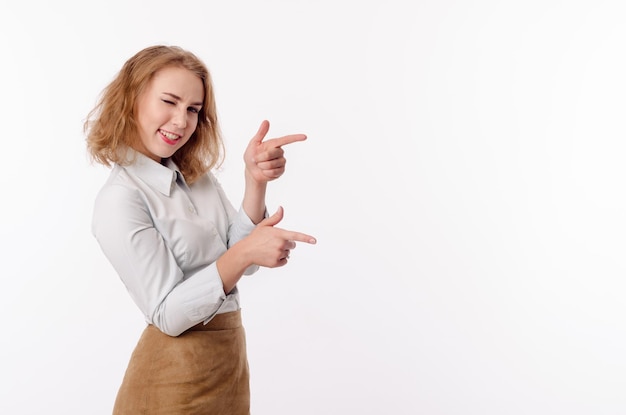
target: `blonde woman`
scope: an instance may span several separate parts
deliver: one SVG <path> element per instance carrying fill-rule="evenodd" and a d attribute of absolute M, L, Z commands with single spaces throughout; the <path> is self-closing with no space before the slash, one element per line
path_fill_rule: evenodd
<path fill-rule="evenodd" d="M 234 209 L 211 171 L 223 161 L 223 147 L 210 74 L 204 63 L 189 51 L 170 46 L 153 46 L 141 50 L 127 61 L 115 78 L 104 90 L 99 102 L 89 115 L 85 124 L 88 151 L 94 161 L 111 167 L 110 176 L 99 192 L 94 204 L 92 232 L 148 324 L 131 357 L 114 405 L 114 414 L 250 414 L 249 374 L 237 283 L 243 275 L 254 273 L 260 267 L 279 267 L 286 264 L 297 242 L 315 244 L 313 236 L 276 227 L 283 217 L 282 207 L 270 217 L 266 212 L 265 199 L 267 183 L 280 177 L 285 171 L 284 145 L 305 140 L 306 135 L 296 134 L 265 140 L 270 124 L 264 120 L 245 150 L 245 189 L 240 209 Z"/>

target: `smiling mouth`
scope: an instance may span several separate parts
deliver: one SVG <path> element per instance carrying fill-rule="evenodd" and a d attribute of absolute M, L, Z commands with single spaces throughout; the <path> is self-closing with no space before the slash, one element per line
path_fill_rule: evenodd
<path fill-rule="evenodd" d="M 182 136 L 169 132 L 162 130 L 158 130 L 158 131 L 162 138 L 165 142 L 172 145 L 177 143 L 177 142 Z"/>

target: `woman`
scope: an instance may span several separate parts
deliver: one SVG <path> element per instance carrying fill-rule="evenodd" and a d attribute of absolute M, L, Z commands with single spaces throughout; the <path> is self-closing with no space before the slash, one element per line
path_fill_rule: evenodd
<path fill-rule="evenodd" d="M 267 183 L 281 176 L 285 170 L 284 145 L 305 140 L 307 136 L 299 134 L 264 140 L 270 125 L 264 120 L 245 150 L 245 190 L 240 210 L 234 210 L 211 170 L 223 160 L 223 144 L 218 124 L 211 78 L 206 66 L 193 54 L 178 47 L 154 46 L 140 51 L 126 62 L 117 76 L 105 89 L 98 104 L 91 112 L 85 124 L 88 150 L 93 160 L 112 168 L 109 178 L 98 194 L 94 205 L 92 229 L 94 236 L 148 323 L 132 355 L 114 406 L 114 414 L 248 414 L 250 401 L 248 365 L 236 283 L 243 275 L 254 273 L 259 266 L 276 267 L 285 265 L 297 242 L 316 243 L 312 236 L 275 227 L 283 217 L 282 207 L 269 218 L 266 212 L 265 197 Z"/>

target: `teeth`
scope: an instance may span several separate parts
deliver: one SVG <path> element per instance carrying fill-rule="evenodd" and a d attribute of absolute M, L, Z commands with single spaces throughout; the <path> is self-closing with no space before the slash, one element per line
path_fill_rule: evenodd
<path fill-rule="evenodd" d="M 165 136 L 167 138 L 171 140 L 176 140 L 180 138 L 180 136 L 161 130 L 160 129 L 161 134 Z"/>

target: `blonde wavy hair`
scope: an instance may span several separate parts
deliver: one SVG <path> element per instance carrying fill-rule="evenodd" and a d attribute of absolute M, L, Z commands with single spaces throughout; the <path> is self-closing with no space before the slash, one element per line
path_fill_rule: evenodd
<path fill-rule="evenodd" d="M 188 142 L 170 158 L 176 163 L 187 182 L 191 183 L 210 170 L 221 165 L 224 159 L 224 144 L 218 124 L 215 99 L 211 77 L 206 65 L 192 53 L 177 46 L 156 45 L 143 49 L 127 60 L 115 78 L 103 91 L 95 107 L 90 111 L 84 124 L 88 152 L 92 160 L 109 167 L 114 163 L 123 165 L 128 163 L 127 154 L 128 148 L 137 148 L 139 138 L 136 117 L 136 102 L 143 90 L 158 71 L 167 67 L 181 67 L 193 72 L 201 79 L 204 87 L 204 97 L 202 107 L 198 115 L 198 125 Z"/>

